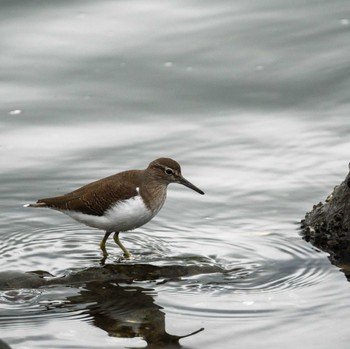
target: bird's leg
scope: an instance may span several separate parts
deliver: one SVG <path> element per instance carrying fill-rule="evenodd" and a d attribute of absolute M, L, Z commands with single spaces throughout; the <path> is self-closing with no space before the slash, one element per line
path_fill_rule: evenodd
<path fill-rule="evenodd" d="M 108 238 L 111 234 L 113 232 L 109 232 L 107 231 L 104 236 L 101 242 L 100 243 L 100 247 L 102 251 L 104 256 L 107 256 L 108 254 L 105 246 L 106 244 L 106 242 Z"/>
<path fill-rule="evenodd" d="M 131 253 L 125 248 L 119 239 L 119 232 L 115 232 L 113 238 L 117 245 L 121 248 L 124 253 L 125 258 L 129 258 L 131 257 Z"/>

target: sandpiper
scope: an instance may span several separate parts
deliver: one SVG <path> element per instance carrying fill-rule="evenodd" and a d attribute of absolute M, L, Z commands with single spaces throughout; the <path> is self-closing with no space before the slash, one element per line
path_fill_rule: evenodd
<path fill-rule="evenodd" d="M 177 162 L 169 158 L 160 158 L 151 162 L 145 170 L 129 170 L 95 181 L 65 195 L 40 199 L 34 204 L 23 205 L 27 207 L 50 208 L 61 212 L 86 225 L 103 230 L 105 234 L 100 244 L 102 250 L 105 257 L 107 256 L 106 243 L 109 236 L 113 233 L 114 240 L 122 250 L 125 257 L 129 258 L 131 254 L 123 245 L 119 239 L 119 233 L 135 229 L 149 222 L 161 209 L 166 199 L 167 187 L 170 183 L 179 183 L 203 195 L 204 192 L 184 178 L 181 173 L 181 167 Z"/>

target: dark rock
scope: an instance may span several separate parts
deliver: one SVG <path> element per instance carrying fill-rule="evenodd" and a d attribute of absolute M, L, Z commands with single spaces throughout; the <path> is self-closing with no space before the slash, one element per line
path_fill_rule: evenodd
<path fill-rule="evenodd" d="M 25 288 L 38 288 L 43 286 L 68 285 L 66 286 L 81 285 L 90 282 L 117 282 L 132 283 L 133 281 L 170 280 L 178 279 L 182 277 L 187 277 L 204 274 L 223 273 L 227 273 L 235 271 L 239 271 L 239 269 L 227 270 L 215 265 L 179 265 L 159 266 L 147 264 L 133 264 L 129 263 L 125 264 L 111 264 L 83 269 L 73 272 L 62 277 L 55 277 L 48 272 L 38 271 L 24 272 L 12 271 L 0 272 L 0 290 L 18 289 Z"/>
<path fill-rule="evenodd" d="M 5 290 L 23 288 L 37 288 L 44 285 L 46 281 L 43 277 L 35 272 L 28 272 L 8 271 L 0 272 L 0 290 Z"/>
<path fill-rule="evenodd" d="M 6 344 L 8 343 L 6 343 L 0 339 L 0 349 L 11 349 L 9 345 Z"/>
<path fill-rule="evenodd" d="M 350 171 L 343 182 L 334 188 L 331 194 L 326 198 L 325 202 L 314 205 L 312 210 L 306 214 L 305 218 L 301 222 L 301 227 L 305 240 L 310 242 L 319 249 L 329 253 L 331 262 L 338 265 L 350 264 L 350 176 Z M 349 279 L 350 275 L 346 273 Z"/>

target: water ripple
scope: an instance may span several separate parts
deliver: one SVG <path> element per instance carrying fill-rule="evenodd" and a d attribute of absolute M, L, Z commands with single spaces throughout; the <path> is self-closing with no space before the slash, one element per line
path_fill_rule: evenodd
<path fill-rule="evenodd" d="M 79 290 L 65 287 L 54 287 L 56 288 L 40 289 L 29 289 L 9 290 L 0 292 L 0 302 L 1 306 L 0 315 L 0 328 L 10 326 L 23 326 L 24 323 L 27 326 L 35 326 L 47 319 L 60 318 L 67 318 L 79 320 L 88 318 L 88 315 L 84 313 L 84 309 L 72 307 L 67 299 L 69 295 L 76 295 Z"/>
<path fill-rule="evenodd" d="M 266 226 L 258 227 L 247 224 L 244 230 L 233 231 L 226 226 L 218 227 L 214 221 L 206 222 L 203 227 L 199 224 L 196 232 L 200 237 L 194 236 L 190 225 L 178 224 L 164 226 L 161 218 L 159 226 L 151 231 L 146 228 L 141 232 L 125 233 L 120 236 L 135 255 L 131 261 L 121 260 L 120 250 L 111 240 L 107 247 L 109 252 L 108 263 L 136 264 L 149 264 L 161 266 L 187 266 L 217 267 L 218 271 L 174 278 L 165 277 L 155 280 L 134 282 L 135 287 L 143 289 L 149 287 L 153 289 L 152 293 L 160 298 L 162 304 L 171 312 L 183 315 L 198 315 L 212 318 L 261 317 L 273 314 L 280 317 L 279 300 L 311 288 L 319 290 L 319 298 L 327 299 L 329 289 L 322 287 L 323 281 L 333 273 L 325 254 L 317 252 L 308 244 L 299 238 L 294 226 L 286 223 L 286 230 L 282 233 Z M 101 254 L 98 245 L 103 233 L 72 223 L 60 222 L 54 225 L 49 224 L 45 227 L 37 227 L 30 230 L 18 229 L 10 234 L 0 247 L 0 251 L 6 260 L 6 268 L 18 267 L 22 270 L 45 270 L 57 276 L 69 274 L 78 265 L 78 269 L 88 266 L 99 264 Z M 2 292 L 0 296 L 4 311 L 4 320 L 0 323 L 39 323 L 47 318 L 58 317 L 68 317 L 73 319 L 90 321 L 91 307 L 84 303 L 80 303 L 82 290 L 55 287 Z M 118 315 L 123 309 L 127 312 L 129 306 L 121 304 L 114 310 L 115 304 L 107 302 L 104 306 L 106 311 L 117 311 Z M 204 303 L 208 296 L 217 297 L 215 302 L 209 306 Z M 220 230 L 220 238 L 216 238 L 216 230 Z M 122 291 L 123 297 L 130 293 Z M 69 299 L 74 299 L 74 304 L 70 303 Z M 123 299 L 129 304 L 128 298 Z M 196 302 L 190 301 L 194 297 Z"/>

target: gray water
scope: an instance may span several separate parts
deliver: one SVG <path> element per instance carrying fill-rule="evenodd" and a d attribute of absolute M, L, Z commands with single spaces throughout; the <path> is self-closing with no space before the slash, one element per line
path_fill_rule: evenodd
<path fill-rule="evenodd" d="M 133 261 L 120 261 L 121 251 L 109 240 L 107 263 L 140 263 L 156 265 L 216 265 L 228 272 L 194 276 L 156 282 L 152 280 L 119 285 L 31 288 L 2 291 L 0 295 L 0 337 L 15 349 L 42 348 L 113 348 L 144 347 L 147 343 L 138 335 L 125 335 L 121 328 L 140 321 L 142 317 L 157 317 L 169 334 L 183 336 L 204 327 L 202 332 L 179 341 L 186 348 L 291 348 L 344 349 L 349 347 L 350 286 L 342 272 L 328 261 L 327 254 L 314 248 L 300 237 L 297 223 L 313 205 L 325 198 L 346 175 L 350 149 L 349 92 L 350 7 L 348 1 L 207 1 L 1 1 L 0 54 L 1 71 L 0 200 L 1 271 L 20 271 L 43 270 L 57 276 L 68 275 L 71 271 L 100 265 L 101 253 L 98 246 L 104 232 L 85 227 L 54 211 L 24 209 L 22 205 L 40 198 L 62 194 L 89 182 L 126 169 L 144 168 L 154 159 L 165 155 L 180 161 L 185 177 L 206 192 L 205 197 L 178 185 L 170 185 L 166 205 L 154 220 L 133 232 L 121 234 L 121 239 L 135 256 Z"/>

